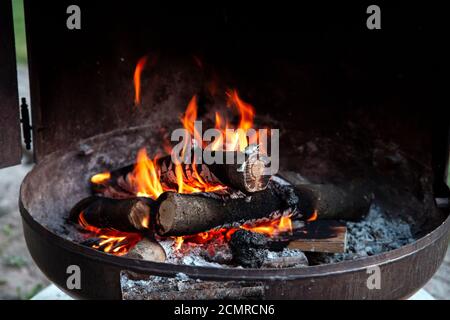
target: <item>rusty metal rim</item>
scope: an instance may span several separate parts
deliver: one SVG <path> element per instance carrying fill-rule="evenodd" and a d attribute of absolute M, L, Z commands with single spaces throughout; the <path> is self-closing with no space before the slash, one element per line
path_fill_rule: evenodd
<path fill-rule="evenodd" d="M 181 272 L 191 277 L 209 280 L 250 280 L 254 281 L 269 280 L 292 280 L 305 278 L 329 276 L 363 270 L 371 266 L 389 264 L 426 248 L 448 233 L 450 226 L 450 216 L 438 227 L 430 233 L 413 243 L 391 251 L 369 257 L 360 258 L 355 260 L 336 263 L 302 268 L 276 269 L 225 269 L 209 267 L 201 267 L 144 261 L 120 257 L 100 252 L 65 239 L 50 231 L 34 219 L 23 205 L 21 196 L 19 200 L 20 212 L 25 222 L 37 232 L 43 235 L 43 239 L 74 253 L 95 261 L 122 269 L 140 273 L 172 277 Z"/>

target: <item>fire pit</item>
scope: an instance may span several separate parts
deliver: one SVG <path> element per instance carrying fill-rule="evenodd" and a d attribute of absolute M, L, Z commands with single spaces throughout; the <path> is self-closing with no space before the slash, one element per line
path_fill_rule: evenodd
<path fill-rule="evenodd" d="M 157 296 L 152 288 L 163 298 L 223 297 L 232 298 L 397 298 L 406 297 L 422 286 L 435 271 L 442 259 L 447 245 L 448 220 L 419 240 L 392 251 L 348 261 L 297 268 L 271 269 L 249 269 L 202 266 L 152 262 L 107 254 L 79 244 L 84 239 L 75 226 L 66 221 L 69 212 L 77 201 L 91 193 L 89 178 L 107 167 L 120 167 L 134 161 L 129 150 L 146 140 L 145 145 L 151 146 L 153 127 L 121 130 L 92 138 L 81 143 L 82 148 L 66 152 L 56 152 L 40 163 L 25 180 L 21 192 L 21 206 L 27 243 L 34 258 L 42 270 L 57 284 L 72 296 L 87 298 L 153 298 Z M 65 287 L 67 278 L 66 268 L 60 266 L 79 265 L 82 270 L 86 270 L 82 277 L 81 290 L 70 291 Z M 367 269 L 375 265 L 379 266 L 383 275 L 381 290 L 370 290 L 367 286 Z M 323 287 L 337 283 L 351 285 L 353 289 L 342 291 L 342 286 L 336 286 L 336 290 L 324 296 Z M 36 189 L 36 182 L 47 178 L 48 183 Z M 399 280 L 406 271 L 411 278 L 406 282 Z M 85 150 L 88 145 L 93 152 L 86 155 Z M 180 282 L 187 291 L 177 290 Z M 165 288 L 166 295 L 160 293 L 161 288 Z M 164 277 L 174 277 L 176 280 L 168 280 Z M 191 284 L 192 279 L 202 279 Z M 422 232 L 427 233 L 422 225 Z M 212 290 L 205 291 L 205 286 Z M 151 276 L 145 280 L 145 275 Z M 149 280 L 147 285 L 142 284 Z"/>
<path fill-rule="evenodd" d="M 27 246 L 40 269 L 59 287 L 73 297 L 112 299 L 400 299 L 415 293 L 434 273 L 444 257 L 449 235 L 448 189 L 444 182 L 448 153 L 448 119 L 427 108 L 436 86 L 432 71 L 419 64 L 415 38 L 399 45 L 395 38 L 388 41 L 399 53 L 389 55 L 375 45 L 383 40 L 352 34 L 343 44 L 330 34 L 324 43 L 321 34 L 301 33 L 312 45 L 306 49 L 292 43 L 292 26 L 260 32 L 244 28 L 238 12 L 193 7 L 137 12 L 131 7 L 111 4 L 107 14 L 96 4 L 83 4 L 85 30 L 69 30 L 59 27 L 68 3 L 64 1 L 48 7 L 25 1 L 32 93 L 34 150 L 38 163 L 21 185 L 20 204 Z M 197 151 L 204 157 L 205 152 L 234 159 L 229 163 L 199 161 Z M 120 17 L 113 29 L 106 29 L 106 16 Z M 79 284 L 69 285 L 72 270 L 80 270 Z M 212 128 L 222 135 L 208 141 L 203 133 Z M 187 163 L 174 159 L 174 153 L 194 161 Z M 42 19 L 52 14 L 56 20 Z M 47 41 L 51 31 L 54 41 Z M 227 129 L 237 129 L 228 136 Z"/>

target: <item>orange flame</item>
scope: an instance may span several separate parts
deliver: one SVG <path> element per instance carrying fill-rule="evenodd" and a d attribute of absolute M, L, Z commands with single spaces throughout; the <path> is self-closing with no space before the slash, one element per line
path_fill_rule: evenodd
<path fill-rule="evenodd" d="M 318 216 L 318 214 L 317 210 L 315 210 L 312 215 L 311 217 L 310 217 L 305 221 L 310 222 L 317 220 Z"/>
<path fill-rule="evenodd" d="M 215 115 L 215 129 L 220 130 L 222 134 L 220 138 L 215 140 L 211 147 L 213 151 L 221 150 L 225 141 L 225 151 L 244 151 L 248 144 L 247 138 L 248 130 L 252 128 L 254 123 L 253 123 L 255 112 L 254 107 L 240 98 L 236 90 L 230 90 L 226 92 L 228 99 L 228 107 L 232 106 L 236 108 L 240 118 L 239 122 L 236 128 L 231 127 L 227 119 L 223 119 L 217 111 Z M 234 129 L 234 132 L 227 130 Z"/>
<path fill-rule="evenodd" d="M 137 161 L 133 171 L 128 176 L 129 183 L 135 192 L 137 196 L 148 197 L 156 200 L 164 191 L 177 191 L 166 186 L 166 183 L 161 182 L 160 174 L 160 170 L 157 156 L 152 161 L 148 156 L 144 147 L 138 152 Z M 219 183 L 208 182 L 203 179 L 197 169 L 197 165 L 193 163 L 188 168 L 191 172 L 188 178 L 184 172 L 182 164 L 175 164 L 175 173 L 178 193 L 215 192 L 213 191 L 225 190 L 227 187 Z"/>
<path fill-rule="evenodd" d="M 84 217 L 84 213 L 82 211 L 79 215 L 79 223 L 84 229 L 89 231 L 98 237 L 98 242 L 94 244 L 90 247 L 108 253 L 121 256 L 125 254 L 139 242 L 144 237 L 138 233 L 134 233 L 122 232 L 115 230 L 98 228 L 88 224 Z"/>
<path fill-rule="evenodd" d="M 160 181 L 158 170 L 157 161 L 157 157 L 153 160 L 149 159 L 145 147 L 139 150 L 137 158 L 137 162 L 132 173 L 128 175 L 129 181 L 131 185 L 136 191 L 136 196 L 148 197 L 153 199 L 157 199 L 164 191 Z"/>
<path fill-rule="evenodd" d="M 270 237 L 274 237 L 284 233 L 292 233 L 293 229 L 292 224 L 291 215 L 287 216 L 283 216 L 277 219 L 265 222 L 261 222 L 256 225 L 245 224 L 240 228 L 254 232 L 263 234 Z"/>
<path fill-rule="evenodd" d="M 237 109 L 240 115 L 240 120 L 238 128 L 244 130 L 245 132 L 249 129 L 253 127 L 253 120 L 255 113 L 254 107 L 250 104 L 243 101 L 239 96 L 237 91 L 234 89 L 227 92 L 228 99 L 230 105 L 234 105 Z"/>
<path fill-rule="evenodd" d="M 140 105 L 141 103 L 141 74 L 147 62 L 148 58 L 145 56 L 140 59 L 139 60 L 136 66 L 133 79 L 134 81 L 135 97 L 134 101 L 135 105 Z"/>
<path fill-rule="evenodd" d="M 250 231 L 263 234 L 269 237 L 275 237 L 287 233 L 292 234 L 293 230 L 291 215 L 287 215 L 270 221 L 262 221 L 255 224 L 248 223 L 243 225 L 238 228 L 225 228 L 215 229 L 193 235 L 181 236 L 175 238 L 174 247 L 175 250 L 181 250 L 183 243 L 206 244 L 214 242 L 216 245 L 230 240 L 233 233 L 239 229 L 239 228 Z"/>

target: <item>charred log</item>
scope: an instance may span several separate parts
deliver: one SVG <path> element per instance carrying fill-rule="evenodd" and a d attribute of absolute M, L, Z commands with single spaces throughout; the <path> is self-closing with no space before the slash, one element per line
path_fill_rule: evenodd
<path fill-rule="evenodd" d="M 304 215 L 312 219 L 313 215 L 317 214 L 317 219 L 346 220 L 356 220 L 368 213 L 373 198 L 373 194 L 366 182 L 360 181 L 352 182 L 345 185 L 323 184 L 301 184 L 295 185 L 295 192 L 299 199 L 298 208 Z"/>
<path fill-rule="evenodd" d="M 155 204 L 153 200 L 146 198 L 122 199 L 112 199 L 101 197 L 90 197 L 80 201 L 71 211 L 69 219 L 74 222 L 78 222 L 81 212 L 83 220 L 90 225 L 99 228 L 108 228 L 126 232 L 132 232 L 141 231 L 147 229 L 149 224 L 150 219 L 151 207 Z"/>

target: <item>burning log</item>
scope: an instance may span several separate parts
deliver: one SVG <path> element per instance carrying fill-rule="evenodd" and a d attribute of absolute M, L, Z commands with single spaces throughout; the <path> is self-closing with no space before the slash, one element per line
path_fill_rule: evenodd
<path fill-rule="evenodd" d="M 246 193 L 251 193 L 263 190 L 266 188 L 270 180 L 271 176 L 266 173 L 265 168 L 267 162 L 267 158 L 260 154 L 257 147 L 253 145 L 247 148 L 245 152 L 229 151 L 225 152 L 219 151 L 213 152 L 213 156 L 217 159 L 222 159 L 224 163 L 220 164 L 215 163 L 210 165 L 202 164 L 181 164 L 178 168 L 182 172 L 177 172 L 177 167 L 172 160 L 171 156 L 165 156 L 156 160 L 156 167 L 159 175 L 159 179 L 162 184 L 168 186 L 168 188 L 176 190 L 179 182 L 178 175 L 182 174 L 184 183 L 188 185 L 193 181 L 207 183 L 211 190 L 203 190 L 206 191 L 218 191 L 220 183 Z M 91 178 L 91 186 L 94 193 L 99 193 L 112 198 L 131 198 L 135 192 L 128 176 L 134 171 L 134 165 L 130 165 L 108 173 L 103 173 L 96 175 Z M 238 159 L 242 159 L 243 163 L 237 165 Z M 225 163 L 225 161 L 232 162 L 231 164 Z"/>
<path fill-rule="evenodd" d="M 126 232 L 132 232 L 141 231 L 147 229 L 149 225 L 151 209 L 154 201 L 148 198 L 120 199 L 112 199 L 94 196 L 82 200 L 74 206 L 69 215 L 69 220 L 76 222 L 80 221 L 88 225 L 98 228 L 107 228 L 114 229 Z"/>
<path fill-rule="evenodd" d="M 265 171 L 268 161 L 266 157 L 259 153 L 258 147 L 254 145 L 251 145 L 246 148 L 244 152 L 234 152 L 228 151 L 215 153 L 222 159 L 227 160 L 233 164 L 214 164 L 207 166 L 221 182 L 234 188 L 246 193 L 250 193 L 265 190 L 272 176 Z M 245 159 L 243 163 L 238 164 L 238 159 Z"/>
<path fill-rule="evenodd" d="M 227 199 L 219 198 L 206 194 L 183 194 L 168 192 L 160 196 L 160 205 L 156 217 L 156 224 L 158 233 L 163 236 L 177 236 L 194 234 L 215 228 L 216 227 L 232 223 L 270 217 L 273 213 L 286 208 L 285 201 L 274 192 L 271 187 L 265 190 L 256 192 L 249 196 L 242 198 L 231 198 Z"/>
<path fill-rule="evenodd" d="M 120 199 L 126 199 L 135 197 L 135 193 L 131 189 L 131 187 L 127 180 L 126 181 L 127 174 L 133 170 L 133 165 L 129 165 L 116 170 L 110 172 L 100 173 L 95 175 L 91 177 L 90 182 L 91 188 L 94 194 L 99 194 L 109 198 Z"/>
<path fill-rule="evenodd" d="M 166 259 L 166 253 L 162 246 L 157 242 L 151 240 L 147 238 L 144 238 L 131 249 L 124 257 L 149 261 L 160 262 L 164 262 Z"/>
<path fill-rule="evenodd" d="M 265 190 L 254 193 L 247 197 L 243 198 L 224 199 L 205 194 L 184 194 L 168 193 L 161 197 L 159 209 L 156 215 L 156 223 L 159 235 L 176 236 L 193 234 L 205 231 L 224 225 L 239 222 L 271 217 L 275 213 L 289 209 L 296 210 L 296 218 L 304 217 L 308 220 L 323 219 L 356 219 L 368 212 L 372 197 L 362 183 L 353 183 L 348 186 L 328 185 L 314 185 L 278 186 L 270 187 Z"/>
<path fill-rule="evenodd" d="M 295 185 L 295 192 L 299 198 L 298 209 L 312 220 L 316 218 L 321 219 L 337 220 L 341 219 L 346 220 L 356 220 L 368 213 L 373 197 L 373 192 L 369 189 L 368 184 L 362 181 L 356 181 L 345 185 L 323 184 L 299 184 Z"/>

